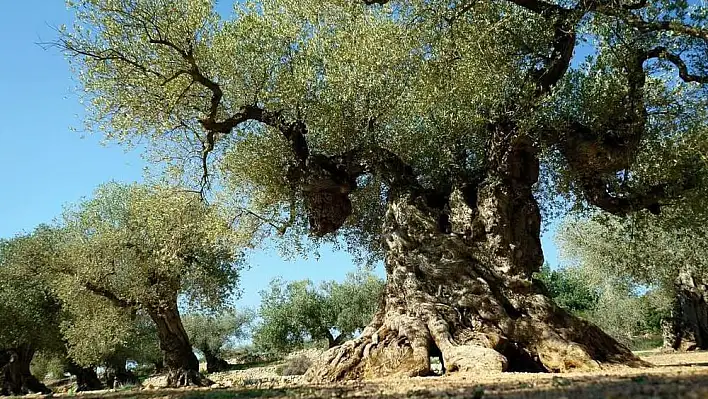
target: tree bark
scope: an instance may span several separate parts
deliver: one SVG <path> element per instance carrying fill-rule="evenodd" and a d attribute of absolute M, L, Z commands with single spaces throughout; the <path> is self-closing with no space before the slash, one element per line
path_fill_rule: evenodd
<path fill-rule="evenodd" d="M 708 305 L 707 300 L 708 287 L 688 272 L 682 271 L 676 280 L 674 301 L 669 319 L 662 322 L 662 327 L 664 338 L 664 349 L 683 350 L 708 349 Z"/>
<path fill-rule="evenodd" d="M 387 282 L 382 303 L 373 320 L 360 337 L 327 351 L 306 376 L 310 381 L 334 381 L 344 379 L 374 378 L 388 375 L 419 376 L 431 374 L 429 357 L 439 356 L 446 372 L 509 371 L 543 371 L 558 372 L 599 369 L 602 363 L 645 365 L 625 347 L 593 325 L 574 316 L 554 304 L 543 285 L 530 277 L 543 263 L 540 239 L 540 212 L 531 188 L 538 178 L 539 164 L 532 145 L 524 136 L 496 131 L 490 143 L 486 178 L 477 184 L 461 184 L 442 200 L 422 195 L 411 190 L 390 193 L 383 234 L 387 248 L 386 261 Z"/>
<path fill-rule="evenodd" d="M 93 367 L 83 367 L 77 364 L 73 360 L 69 359 L 66 368 L 67 372 L 68 372 L 76 377 L 77 391 L 91 391 L 104 389 L 104 386 L 98 377 L 97 373 Z"/>
<path fill-rule="evenodd" d="M 193 351 L 187 334 L 183 326 L 176 302 L 160 308 L 147 310 L 151 318 L 156 325 L 160 347 L 163 353 L 164 364 L 168 371 L 167 385 L 171 387 L 196 386 L 204 386 L 210 382 L 199 374 L 199 362 Z"/>
<path fill-rule="evenodd" d="M 207 372 L 211 373 L 229 370 L 231 365 L 227 362 L 216 353 L 210 350 L 203 350 L 202 351 L 205 357 L 207 365 Z"/>
<path fill-rule="evenodd" d="M 154 365 L 154 372 L 158 374 L 162 373 L 165 369 L 164 362 L 163 358 L 158 361 L 154 362 L 153 367 Z"/>
<path fill-rule="evenodd" d="M 16 348 L 0 350 L 0 395 L 22 395 L 34 393 L 40 393 L 47 394 L 52 391 L 48 388 L 34 376 L 30 373 L 30 364 L 34 356 L 35 352 L 31 345 L 22 345 Z"/>

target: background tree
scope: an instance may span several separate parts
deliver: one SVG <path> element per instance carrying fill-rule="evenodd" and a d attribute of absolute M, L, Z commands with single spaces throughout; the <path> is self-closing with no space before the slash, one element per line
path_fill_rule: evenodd
<path fill-rule="evenodd" d="M 660 320 L 666 309 L 665 293 L 656 289 L 649 290 L 636 284 L 624 276 L 612 274 L 616 272 L 607 268 L 602 274 L 591 267 L 587 267 L 582 263 L 553 270 L 545 264 L 536 277 L 542 281 L 557 304 L 577 315 L 592 322 L 619 341 L 634 348 L 645 348 L 655 342 L 650 336 L 660 334 Z"/>
<path fill-rule="evenodd" d="M 705 195 L 705 166 L 697 157 L 706 144 L 706 8 L 679 1 L 618 1 L 582 0 L 568 4 L 541 0 L 427 1 L 331 1 L 264 0 L 237 4 L 233 20 L 222 21 L 210 1 L 87 0 L 76 3 L 77 25 L 59 40 L 77 72 L 88 107 L 87 125 L 124 144 L 147 137 L 156 160 L 168 162 L 165 168 L 204 190 L 221 173 L 233 204 L 244 211 L 236 226 L 251 235 L 278 233 L 288 240 L 305 232 L 334 241 L 339 233 L 354 248 L 386 256 L 387 287 L 379 310 L 360 338 L 332 349 L 322 367 L 310 369 L 310 380 L 332 380 L 358 377 L 369 362 L 393 350 L 403 361 L 381 372 L 421 375 L 430 373 L 430 355 L 440 353 L 447 371 L 597 369 L 601 363 L 638 363 L 636 356 L 605 333 L 556 306 L 530 278 L 544 263 L 540 243 L 541 209 L 552 211 L 559 195 L 619 215 L 646 211 L 659 214 L 668 201 L 692 201 Z M 591 43 L 594 55 L 584 60 L 574 57 L 577 43 Z"/>
<path fill-rule="evenodd" d="M 50 248 L 54 245 L 49 229 L 41 226 L 36 232 L 0 241 L 0 395 L 21 395 L 31 393 L 50 393 L 51 391 L 30 372 L 30 364 L 35 354 L 39 350 L 49 353 L 59 352 L 62 347 L 62 337 L 58 327 L 61 316 L 60 303 L 52 291 L 40 277 L 39 272 L 49 259 Z"/>
<path fill-rule="evenodd" d="M 238 311 L 234 309 L 227 309 L 217 314 L 206 314 L 192 313 L 184 316 L 184 326 L 192 345 L 204 354 L 207 365 L 207 373 L 229 370 L 229 364 L 223 357 L 223 350 L 234 345 L 235 341 L 246 337 L 249 328 L 255 316 L 251 311 Z"/>
<path fill-rule="evenodd" d="M 228 224 L 215 209 L 207 206 L 194 194 L 174 190 L 111 183 L 99 187 L 94 197 L 65 212 L 62 225 L 63 232 L 62 243 L 54 270 L 57 277 L 56 287 L 61 297 L 69 299 L 76 297 L 76 291 L 97 301 L 108 301 L 118 308 L 114 314 L 96 315 L 110 323 L 122 312 L 136 310 L 144 311 L 155 324 L 166 367 L 169 371 L 168 384 L 172 386 L 193 384 L 200 384 L 199 365 L 181 321 L 177 303 L 181 294 L 194 306 L 217 307 L 229 297 L 238 280 L 241 257 Z M 119 322 L 120 326 L 129 326 L 124 322 Z M 114 339 L 106 336 L 100 339 Z"/>
<path fill-rule="evenodd" d="M 310 280 L 288 282 L 278 279 L 272 281 L 268 290 L 261 292 L 261 303 L 258 314 L 262 320 L 256 327 L 254 333 L 254 344 L 258 347 L 271 351 L 282 353 L 302 348 L 304 344 L 324 341 L 329 349 L 338 345 L 362 330 L 368 323 L 376 310 L 378 302 L 383 290 L 383 281 L 370 272 L 362 271 L 356 273 L 350 273 L 344 282 L 328 281 L 318 287 Z"/>
<path fill-rule="evenodd" d="M 708 239 L 705 221 L 700 213 L 693 213 L 689 210 L 673 208 L 658 217 L 619 219 L 599 216 L 588 220 L 583 219 L 569 222 L 559 235 L 566 256 L 579 262 L 590 274 L 623 276 L 634 284 L 656 288 L 665 298 L 663 307 L 670 309 L 670 316 L 664 320 L 665 348 L 681 348 L 683 338 L 695 344 L 697 348 L 708 348 L 708 283 L 706 279 L 708 271 Z"/>
<path fill-rule="evenodd" d="M 599 294 L 598 290 L 584 279 L 581 273 L 577 273 L 572 269 L 564 269 L 552 270 L 549 264 L 544 264 L 540 271 L 535 277 L 542 281 L 548 290 L 550 295 L 559 306 L 563 307 L 580 316 L 586 315 L 588 311 L 592 310 L 597 306 L 599 299 Z"/>

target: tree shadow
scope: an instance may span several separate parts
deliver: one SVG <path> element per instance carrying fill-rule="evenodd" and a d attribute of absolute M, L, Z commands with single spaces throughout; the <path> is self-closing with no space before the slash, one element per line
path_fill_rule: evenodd
<path fill-rule="evenodd" d="M 508 399 L 583 398 L 695 398 L 708 397 L 708 370 L 692 374 L 652 374 L 610 375 L 594 374 L 569 376 L 558 374 L 549 378 L 529 379 L 522 376 L 517 380 L 510 379 L 480 384 L 475 383 L 473 375 L 469 381 L 451 378 L 423 379 L 399 379 L 326 385 L 307 385 L 269 389 L 265 388 L 191 389 L 166 389 L 118 392 L 103 392 L 93 395 L 89 392 L 82 394 L 83 398 L 120 398 L 151 399 L 164 398 L 189 399 L 266 398 L 276 399 L 297 398 L 301 399 L 318 398 L 396 399 L 410 398 L 414 399 L 445 398 L 453 397 L 479 399 L 500 398 Z"/>

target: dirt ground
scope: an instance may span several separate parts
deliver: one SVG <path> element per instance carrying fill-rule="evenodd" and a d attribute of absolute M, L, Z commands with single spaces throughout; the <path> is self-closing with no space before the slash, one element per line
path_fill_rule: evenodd
<path fill-rule="evenodd" d="M 199 399 L 252 398 L 271 398 L 275 399 L 296 398 L 304 399 L 323 398 L 375 398 L 392 399 L 415 398 L 566 398 L 571 399 L 594 398 L 708 398 L 708 352 L 664 354 L 657 352 L 643 352 L 641 357 L 657 366 L 649 368 L 617 368 L 590 373 L 544 374 L 520 373 L 499 373 L 480 375 L 457 375 L 404 379 L 389 379 L 326 385 L 310 385 L 300 382 L 298 378 L 232 379 L 210 388 L 190 389 L 154 389 L 146 388 L 113 392 L 109 391 L 76 394 L 84 398 L 155 399 L 160 398 Z"/>

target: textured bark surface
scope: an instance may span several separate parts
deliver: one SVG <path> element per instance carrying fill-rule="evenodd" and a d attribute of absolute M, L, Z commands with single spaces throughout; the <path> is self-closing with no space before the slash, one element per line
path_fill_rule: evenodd
<path fill-rule="evenodd" d="M 23 345 L 17 348 L 0 350 L 0 395 L 22 395 L 36 393 L 42 393 L 47 394 L 52 391 L 48 388 L 30 373 L 30 365 L 35 352 L 31 346 L 27 345 Z"/>
<path fill-rule="evenodd" d="M 518 136 L 511 142 L 498 138 L 492 144 L 487 177 L 478 184 L 458 187 L 442 202 L 412 192 L 392 193 L 383 227 L 387 249 L 386 264 L 387 284 L 379 311 L 361 337 L 329 350 L 306 375 L 310 381 L 334 381 L 344 379 L 372 378 L 390 375 L 419 376 L 431 374 L 429 357 L 439 355 L 447 372 L 508 371 L 543 371 L 558 372 L 599 369 L 603 363 L 644 364 L 625 347 L 593 325 L 575 317 L 555 305 L 540 282 L 532 280 L 532 273 L 538 271 L 543 261 L 540 240 L 540 213 L 531 189 L 538 177 L 538 162 L 530 144 Z"/>
<path fill-rule="evenodd" d="M 685 350 L 708 349 L 708 302 L 708 287 L 689 273 L 681 272 L 677 278 L 675 290 L 675 296 L 669 320 L 662 320 L 662 326 L 664 342 L 663 347 L 670 350 Z"/>
<path fill-rule="evenodd" d="M 184 328 L 175 302 L 159 309 L 151 309 L 147 311 L 156 325 L 161 349 L 163 353 L 164 364 L 168 371 L 167 385 L 171 387 L 198 386 L 207 385 L 210 381 L 199 374 L 199 363 L 193 351 L 187 334 Z"/>

